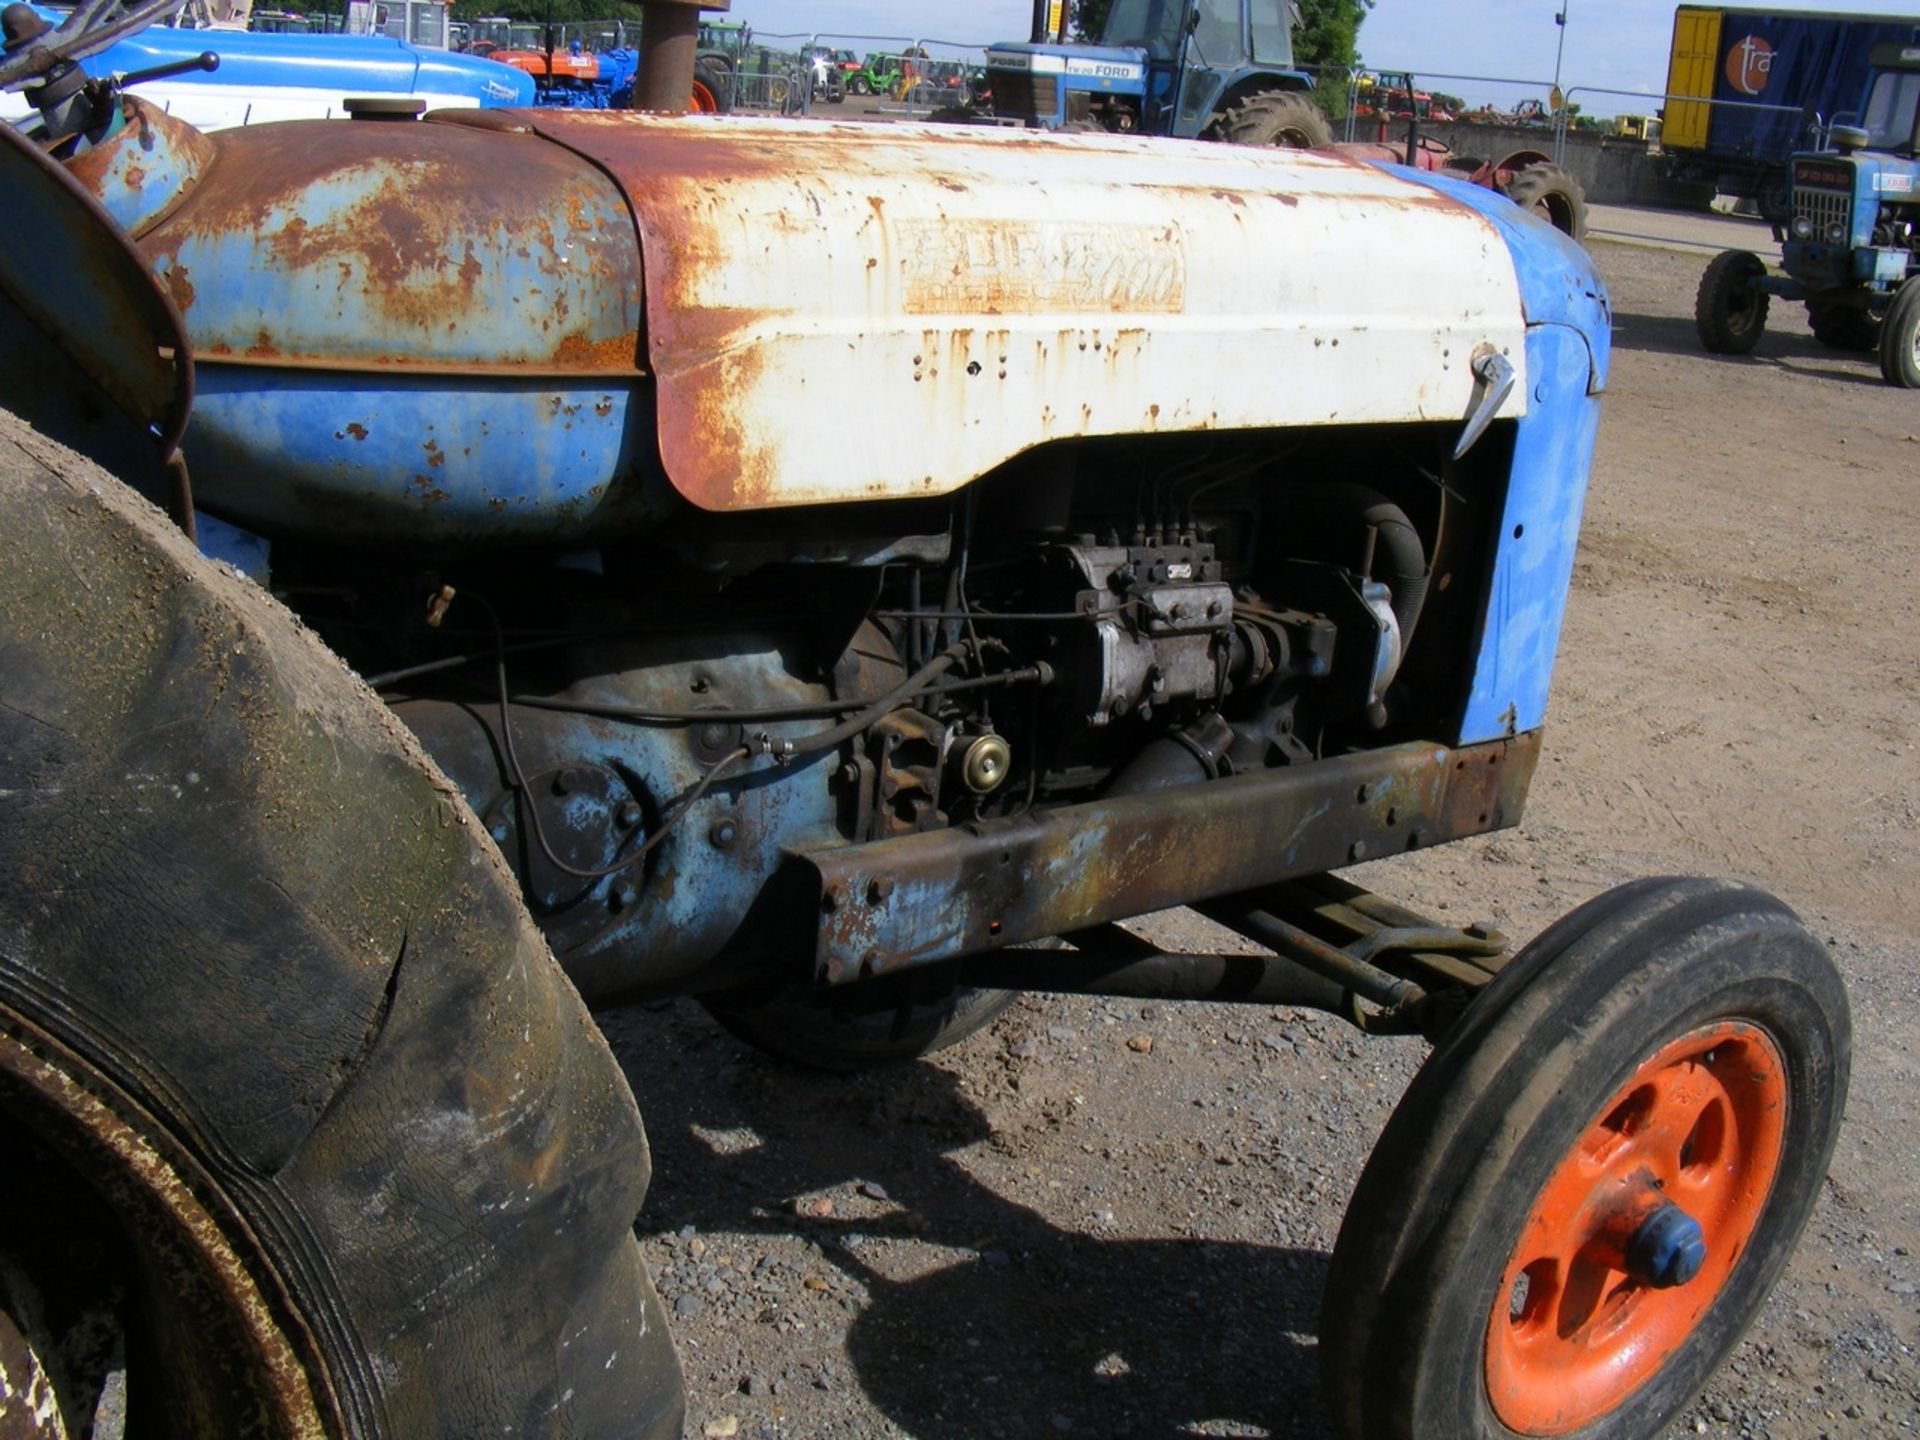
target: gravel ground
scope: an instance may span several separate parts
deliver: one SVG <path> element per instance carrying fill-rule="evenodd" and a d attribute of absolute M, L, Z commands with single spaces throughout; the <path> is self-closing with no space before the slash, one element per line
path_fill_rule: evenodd
<path fill-rule="evenodd" d="M 1363 1040 L 1336 1020 L 1286 1010 L 1025 997 L 991 1028 L 926 1063 L 848 1079 L 804 1074 L 746 1051 L 687 1002 L 604 1016 L 649 1121 L 658 1168 L 641 1229 L 682 1350 L 695 1437 L 1025 1440 L 1029 1437 L 1330 1436 L 1316 1381 L 1316 1334 L 1329 1254 L 1347 1197 L 1378 1131 L 1425 1053 L 1416 1040 Z M 1918 1081 L 1915 893 L 1920 890 L 1920 651 L 1909 618 L 1919 604 L 1920 405 L 1880 384 L 1871 360 L 1821 351 L 1785 306 L 1754 360 L 1717 360 L 1697 352 L 1689 316 L 1699 256 L 1597 244 L 1619 315 L 1616 362 L 1541 774 L 1522 829 L 1354 872 L 1385 895 L 1455 920 L 1490 919 L 1523 936 L 1610 884 L 1648 873 L 1720 873 L 1751 879 L 1787 897 L 1829 945 L 1851 984 L 1856 1046 L 1848 1125 L 1806 1240 L 1758 1325 L 1671 1433 L 1784 1439 L 1908 1435 L 1920 1429 L 1920 1153 L 1905 1118 Z M 1182 913 L 1149 922 L 1161 943 L 1212 947 L 1204 921 Z"/>

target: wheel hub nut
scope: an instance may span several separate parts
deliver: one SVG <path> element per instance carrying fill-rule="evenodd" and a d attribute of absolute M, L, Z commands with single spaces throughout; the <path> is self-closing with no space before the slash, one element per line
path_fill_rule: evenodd
<path fill-rule="evenodd" d="M 1625 1258 L 1627 1271 L 1636 1279 L 1654 1288 L 1670 1288 L 1686 1284 L 1699 1273 L 1707 1257 L 1707 1249 L 1703 1232 L 1698 1222 L 1677 1204 L 1666 1200 L 1640 1223 L 1628 1244 Z"/>

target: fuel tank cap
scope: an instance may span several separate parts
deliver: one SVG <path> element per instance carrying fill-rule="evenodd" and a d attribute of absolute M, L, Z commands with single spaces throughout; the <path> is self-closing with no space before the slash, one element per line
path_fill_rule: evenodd
<path fill-rule="evenodd" d="M 427 109 L 427 102 L 418 96 L 379 96 L 347 97 L 343 100 L 343 107 L 352 119 L 374 121 L 410 120 L 419 118 Z"/>

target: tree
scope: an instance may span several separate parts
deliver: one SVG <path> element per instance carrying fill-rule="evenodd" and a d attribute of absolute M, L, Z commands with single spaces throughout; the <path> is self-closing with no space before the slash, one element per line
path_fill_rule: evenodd
<path fill-rule="evenodd" d="M 1338 77 L 1338 88 L 1344 91 L 1346 75 L 1355 64 L 1358 53 L 1357 37 L 1360 25 L 1376 0 L 1297 0 L 1301 18 L 1294 32 L 1295 57 L 1298 67 L 1313 73 L 1326 85 Z"/>
<path fill-rule="evenodd" d="M 1072 0 L 1071 15 L 1071 31 L 1077 39 L 1090 39 L 1098 37 L 1104 27 L 1106 16 L 1112 0 Z"/>

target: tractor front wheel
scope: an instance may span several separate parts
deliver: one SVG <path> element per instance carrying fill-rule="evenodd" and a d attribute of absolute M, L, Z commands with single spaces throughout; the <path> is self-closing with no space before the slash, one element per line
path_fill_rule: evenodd
<path fill-rule="evenodd" d="M 1584 189 L 1575 175 L 1565 167 L 1543 162 L 1527 166 L 1516 173 L 1506 187 L 1505 194 L 1517 205 L 1551 224 L 1575 240 L 1583 239 L 1587 226 L 1587 210 Z"/>
<path fill-rule="evenodd" d="M 1340 1433 L 1350 1440 L 1578 1435 L 1583 1440 L 1642 1440 L 1659 1432 L 1735 1346 L 1779 1277 L 1820 1193 L 1844 1108 L 1851 1031 L 1843 983 L 1822 946 L 1782 903 L 1757 891 L 1720 882 L 1664 879 L 1636 882 L 1599 897 L 1553 926 L 1498 975 L 1434 1052 L 1395 1111 L 1361 1179 L 1335 1248 L 1321 1333 L 1327 1391 Z"/>
<path fill-rule="evenodd" d="M 1753 283 L 1765 274 L 1765 266 L 1754 253 L 1743 251 L 1726 251 L 1715 257 L 1705 270 L 1696 295 L 1695 314 L 1697 332 L 1705 348 L 1713 353 L 1735 355 L 1751 353 L 1763 334 L 1770 301 L 1770 295 Z"/>
<path fill-rule="evenodd" d="M 1304 149 L 1325 148 L 1332 143 L 1331 127 L 1325 115 L 1308 96 L 1293 92 L 1269 91 L 1253 94 L 1226 108 L 1216 119 L 1210 132 L 1233 144 Z"/>
<path fill-rule="evenodd" d="M 1920 282 L 1910 278 L 1903 284 L 1881 323 L 1879 339 L 1879 356 L 1882 373 L 1888 383 L 1908 389 L 1920 389 Z"/>

